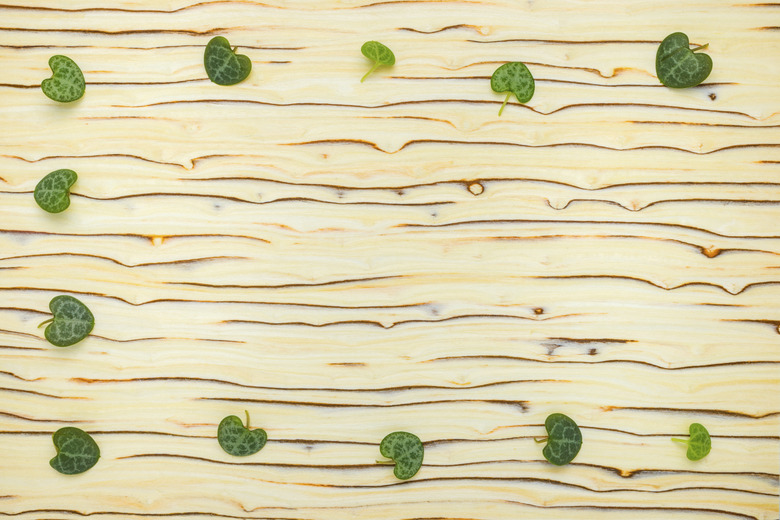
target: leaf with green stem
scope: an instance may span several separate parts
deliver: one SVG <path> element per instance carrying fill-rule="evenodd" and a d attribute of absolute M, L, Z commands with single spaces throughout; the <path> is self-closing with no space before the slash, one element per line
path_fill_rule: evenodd
<path fill-rule="evenodd" d="M 43 80 L 41 84 L 41 88 L 44 94 L 51 99 L 58 102 L 66 103 L 78 100 L 85 94 L 85 80 L 82 72 L 78 65 L 71 59 L 62 55 L 55 55 L 50 58 L 48 63 L 53 73 L 51 78 Z"/>
<path fill-rule="evenodd" d="M 100 451 L 98 445 L 90 435 L 79 428 L 71 427 L 65 427 L 60 429 L 53 434 L 53 441 L 57 453 L 55 457 L 50 460 L 51 467 L 63 474 L 69 475 L 82 473 L 93 467 L 98 461 L 100 457 Z"/>
<path fill-rule="evenodd" d="M 395 463 L 394 474 L 399 480 L 406 480 L 412 478 L 419 470 L 423 462 L 424 450 L 422 442 L 416 435 L 402 431 L 397 431 L 386 435 L 380 444 L 380 453 L 385 457 L 391 459 L 391 461 L 377 461 L 378 463 L 383 464 Z"/>
<path fill-rule="evenodd" d="M 548 416 L 545 422 L 545 428 L 549 436 L 544 439 L 536 439 L 537 442 L 548 442 L 543 451 L 544 457 L 550 462 L 558 466 L 566 465 L 574 459 L 580 450 L 582 443 L 582 437 L 581 432 L 577 424 L 570 418 L 563 414 L 555 413 Z"/>
<path fill-rule="evenodd" d="M 706 428 L 702 425 L 698 423 L 692 423 L 689 427 L 689 433 L 690 437 L 688 439 L 672 438 L 672 441 L 687 445 L 687 458 L 692 461 L 698 461 L 705 457 L 711 451 L 711 438 Z"/>
<path fill-rule="evenodd" d="M 267 433 L 262 429 L 250 430 L 250 420 L 248 411 L 245 411 L 246 415 L 246 426 L 242 423 L 240 418 L 233 415 L 226 417 L 219 423 L 217 437 L 220 445 L 224 451 L 231 455 L 238 456 L 247 456 L 258 452 L 265 446 L 267 439 Z"/>
<path fill-rule="evenodd" d="M 383 65 L 388 66 L 394 65 L 395 61 L 395 57 L 393 53 L 388 47 L 377 41 L 366 41 L 361 48 L 361 52 L 365 57 L 374 62 L 373 66 L 371 68 L 361 79 L 361 83 L 372 73 L 379 67 Z"/>
<path fill-rule="evenodd" d="M 501 116 L 503 110 L 510 98 L 511 94 L 515 95 L 519 103 L 523 104 L 527 102 L 533 97 L 535 89 L 535 82 L 533 77 L 526 65 L 520 62 L 510 62 L 502 65 L 494 72 L 491 78 L 491 89 L 495 92 L 500 93 L 507 92 L 506 97 L 497 115 Z"/>
<path fill-rule="evenodd" d="M 95 321 L 94 317 L 86 305 L 74 297 L 66 295 L 59 295 L 50 301 L 49 307 L 53 315 L 51 319 L 44 321 L 39 327 L 48 324 L 44 332 L 46 339 L 52 344 L 59 347 L 65 347 L 70 346 L 84 339 L 93 330 Z"/>
<path fill-rule="evenodd" d="M 236 48 L 231 48 L 227 39 L 221 36 L 216 36 L 210 40 L 206 47 L 204 54 L 204 66 L 210 80 L 218 85 L 229 86 L 239 83 L 248 77 L 252 68 L 251 60 L 245 55 L 236 54 Z"/>
<path fill-rule="evenodd" d="M 666 37 L 659 46 L 656 56 L 656 73 L 662 84 L 671 88 L 687 88 L 696 86 L 703 82 L 712 71 L 713 63 L 710 55 L 695 52 L 707 48 L 708 44 L 702 45 L 690 50 L 688 36 L 680 31 Z"/>
<path fill-rule="evenodd" d="M 34 192 L 34 199 L 41 208 L 50 213 L 58 213 L 63 211 L 69 207 L 70 203 L 70 189 L 77 180 L 78 176 L 73 170 L 67 169 L 60 169 L 51 172 L 41 179 L 36 186 Z"/>

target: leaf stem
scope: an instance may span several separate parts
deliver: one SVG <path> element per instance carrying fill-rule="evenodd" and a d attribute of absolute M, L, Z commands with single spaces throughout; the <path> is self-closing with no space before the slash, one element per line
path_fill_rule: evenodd
<path fill-rule="evenodd" d="M 692 48 L 692 52 L 694 52 L 700 50 L 707 49 L 709 44 L 708 43 L 697 47 L 693 49 Z"/>
<path fill-rule="evenodd" d="M 250 417 L 248 411 L 249 410 L 245 410 L 246 418 L 246 428 L 249 429 L 250 427 Z"/>
<path fill-rule="evenodd" d="M 499 117 L 502 115 L 503 110 L 510 98 L 511 92 L 509 93 L 507 93 L 506 97 L 498 113 Z"/>
<path fill-rule="evenodd" d="M 535 436 L 534 441 L 537 443 L 543 443 L 548 441 L 549 437 L 536 438 Z"/>
<path fill-rule="evenodd" d="M 38 328 L 39 328 L 45 325 L 54 321 L 54 319 L 53 317 L 47 320 L 46 320 L 40 324 L 39 324 Z"/>
<path fill-rule="evenodd" d="M 395 464 L 395 461 L 386 459 L 384 460 L 376 460 L 374 461 L 378 464 L 387 465 L 391 465 Z"/>
<path fill-rule="evenodd" d="M 685 439 L 675 438 L 671 438 L 672 441 L 684 444 L 689 444 L 689 440 Z"/>
<path fill-rule="evenodd" d="M 379 62 L 375 62 L 371 69 L 362 77 L 360 81 L 361 83 L 373 72 L 381 65 Z"/>

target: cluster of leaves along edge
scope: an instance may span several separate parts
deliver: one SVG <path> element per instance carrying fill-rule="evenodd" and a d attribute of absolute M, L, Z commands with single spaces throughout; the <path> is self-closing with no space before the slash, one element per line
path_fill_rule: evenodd
<path fill-rule="evenodd" d="M 659 46 L 656 56 L 656 73 L 662 84 L 671 88 L 687 88 L 701 84 L 712 71 L 712 60 L 708 55 L 695 52 L 707 48 L 706 44 L 690 50 L 688 35 L 679 32 L 668 35 Z M 73 345 L 84 339 L 94 328 L 94 316 L 84 304 L 72 296 L 62 295 L 51 300 L 50 307 L 53 317 L 40 325 L 49 324 L 44 333 L 47 340 L 55 346 L 63 347 Z M 96 464 L 100 456 L 99 447 L 88 433 L 74 427 L 65 427 L 54 433 L 53 438 L 57 454 L 50 462 L 51 467 L 64 474 L 77 474 L 88 470 Z M 204 67 L 210 80 L 218 85 L 229 86 L 240 83 L 249 76 L 252 66 L 248 56 L 237 54 L 225 37 L 217 36 L 209 41 L 204 52 Z M 561 466 L 570 463 L 581 450 L 582 434 L 577 424 L 565 414 L 553 413 L 545 421 L 546 437 L 536 442 L 547 442 L 542 454 L 550 463 Z M 390 460 L 376 462 L 394 464 L 394 475 L 401 480 L 412 478 L 422 466 L 424 447 L 417 435 L 397 430 L 384 437 L 380 444 L 380 453 Z M 41 83 L 42 92 L 54 101 L 70 103 L 83 97 L 86 85 L 82 71 L 72 59 L 56 54 L 48 61 L 54 75 Z M 236 415 L 227 416 L 219 424 L 217 437 L 220 445 L 226 453 L 236 456 L 247 456 L 259 452 L 266 444 L 268 434 L 262 429 L 250 429 L 249 414 L 246 410 L 246 426 Z M 507 94 L 498 113 L 500 117 L 512 93 L 520 104 L 527 103 L 534 96 L 536 82 L 524 62 L 508 62 L 498 67 L 491 77 L 491 88 L 494 92 Z M 50 213 L 61 213 L 70 206 L 69 191 L 78 178 L 73 170 L 62 169 L 51 172 L 36 185 L 34 197 L 39 206 Z M 689 439 L 671 439 L 687 445 L 687 457 L 694 462 L 703 458 L 711 451 L 711 439 L 705 426 L 694 422 L 689 429 Z M 378 41 L 366 41 L 360 52 L 374 64 L 361 79 L 361 83 L 380 66 L 395 65 L 395 55 L 388 47 Z"/>

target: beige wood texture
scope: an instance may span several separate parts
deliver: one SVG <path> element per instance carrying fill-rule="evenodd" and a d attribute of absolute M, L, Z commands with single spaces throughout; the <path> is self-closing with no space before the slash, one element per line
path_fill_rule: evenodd
<path fill-rule="evenodd" d="M 18 519 L 459 519 L 778 518 L 780 458 L 780 4 L 729 1 L 351 0 L 187 1 L 8 0 L 0 8 L 0 516 Z M 654 59 L 659 41 L 675 30 L 708 47 L 716 67 L 704 85 L 689 90 L 667 90 L 655 78 Z M 49 316 L 48 301 L 59 293 L 78 296 L 97 316 L 93 335 L 74 347 L 48 345 L 37 325 Z M 80 476 L 61 476 L 49 467 L 54 430 L 72 424 L 92 433 L 103 453 L 98 465 Z M 573 463 L 560 469 L 545 462 L 534 438 L 544 434 L 543 419 L 552 412 L 567 413 L 581 425 L 585 443 Z M 414 431 L 426 444 L 424 466 L 411 481 L 398 482 L 388 467 L 375 464 L 381 437 L 394 430 Z M 221 34 L 254 62 L 251 77 L 232 88 L 211 84 L 202 68 L 204 45 Z M 80 65 L 89 84 L 84 99 L 65 107 L 48 100 L 39 89 L 53 54 L 66 54 Z M 269 434 L 267 447 L 241 460 L 220 451 L 215 428 L 224 416 L 245 411 Z M 525 107 L 513 102 L 497 117 L 503 96 L 490 91 L 489 76 L 505 61 L 524 61 L 536 78 L 536 95 Z M 48 215 L 35 205 L 32 192 L 40 177 L 60 167 L 80 173 L 68 211 Z M 685 435 L 691 422 L 702 422 L 714 436 L 712 453 L 692 463 L 670 437 Z M 369 65 L 358 49 L 373 38 L 393 48 L 398 63 L 358 82 Z"/>

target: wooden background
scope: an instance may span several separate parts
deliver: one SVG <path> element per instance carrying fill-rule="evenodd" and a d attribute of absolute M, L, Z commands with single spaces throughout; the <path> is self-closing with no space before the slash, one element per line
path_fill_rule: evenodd
<path fill-rule="evenodd" d="M 255 519 L 778 518 L 780 458 L 780 109 L 780 4 L 724 1 L 362 0 L 175 1 L 7 0 L 0 9 L 0 516 L 18 519 Z M 679 92 L 664 87 L 654 77 L 654 56 L 661 39 L 677 30 L 708 46 L 716 67 L 704 85 Z M 49 317 L 48 301 L 58 294 L 73 294 L 89 306 L 97 319 L 93 335 L 76 346 L 60 349 L 46 343 L 37 324 Z M 49 467 L 52 432 L 67 424 L 90 431 L 103 451 L 98 465 L 80 476 L 61 476 Z M 559 469 L 545 462 L 535 438 L 552 412 L 567 413 L 581 425 L 585 444 L 573 464 Z M 425 443 L 425 465 L 413 480 L 400 482 L 375 462 L 381 437 L 394 430 L 414 431 Z M 208 82 L 202 65 L 204 46 L 215 35 L 225 36 L 253 61 L 253 73 L 240 85 L 224 88 Z M 220 419 L 246 410 L 270 438 L 264 450 L 243 460 L 222 453 L 214 437 Z M 63 107 L 39 91 L 53 54 L 66 54 L 82 66 L 88 85 L 84 99 Z M 536 78 L 536 95 L 525 107 L 513 102 L 497 117 L 503 96 L 489 90 L 489 76 L 505 61 L 524 61 Z M 51 216 L 36 206 L 31 193 L 41 176 L 64 167 L 79 172 L 70 209 Z M 669 437 L 685 435 L 690 422 L 702 422 L 714 436 L 712 453 L 692 463 Z M 371 38 L 391 46 L 398 62 L 359 83 L 369 65 L 358 49 Z"/>

